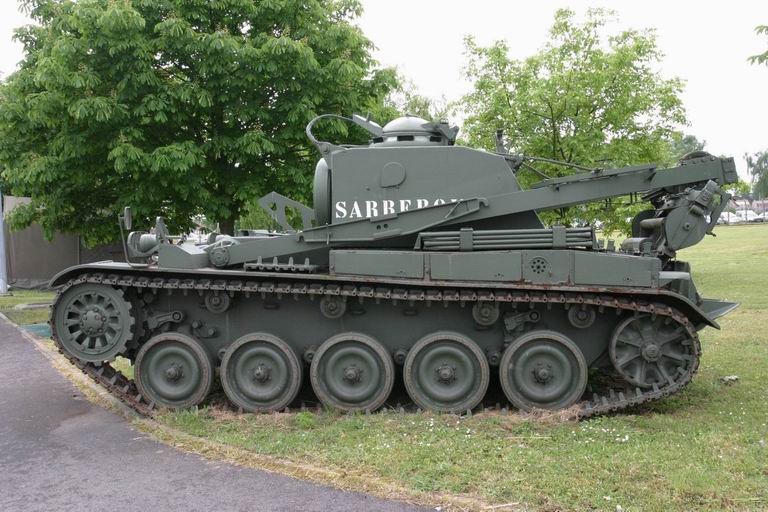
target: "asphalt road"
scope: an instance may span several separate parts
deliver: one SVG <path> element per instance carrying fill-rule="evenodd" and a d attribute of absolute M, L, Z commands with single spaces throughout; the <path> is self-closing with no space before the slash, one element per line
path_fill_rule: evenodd
<path fill-rule="evenodd" d="M 11 325 L 0 318 L 0 511 L 89 511 L 210 511 L 246 510 L 251 511 L 360 511 L 364 510 L 393 511 L 418 510 L 405 504 L 380 500 L 361 494 L 345 492 L 266 472 L 208 461 L 196 455 L 184 453 L 159 443 L 132 428 L 124 419 L 86 400 L 72 384 L 51 367 L 47 359 Z"/>

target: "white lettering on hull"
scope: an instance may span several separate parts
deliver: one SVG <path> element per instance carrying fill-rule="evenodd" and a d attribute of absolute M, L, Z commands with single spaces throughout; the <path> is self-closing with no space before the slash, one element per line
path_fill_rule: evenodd
<path fill-rule="evenodd" d="M 410 210 L 446 204 L 447 201 L 454 203 L 459 199 L 454 199 L 446 200 L 441 198 L 430 200 L 422 198 L 416 199 L 385 200 L 379 201 L 372 200 L 358 201 L 337 201 L 335 204 L 335 210 L 334 215 L 335 219 L 349 219 L 368 218 L 405 212 Z"/>

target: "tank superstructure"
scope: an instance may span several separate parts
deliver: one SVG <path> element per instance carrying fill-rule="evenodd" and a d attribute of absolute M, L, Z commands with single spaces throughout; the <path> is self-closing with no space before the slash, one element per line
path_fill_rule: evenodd
<path fill-rule="evenodd" d="M 458 129 L 414 117 L 399 118 L 382 127 L 358 115 L 348 119 L 371 133 L 368 146 L 339 145 L 315 139 L 311 128 L 322 116 L 308 124 L 307 134 L 321 155 L 314 174 L 313 209 L 272 192 L 258 201 L 283 228 L 279 233 L 243 231 L 240 236 L 212 235 L 205 245 L 168 235 L 161 217 L 151 233 L 130 232 L 126 245 L 128 263 L 106 262 L 69 268 L 51 281 L 60 288 L 51 316 L 55 340 L 72 361 L 140 411 L 157 406 L 188 408 L 206 399 L 218 371 L 224 391 L 235 406 L 246 411 L 279 411 L 293 404 L 300 390 L 309 388 L 323 405 L 347 411 L 372 411 L 384 405 L 399 379 L 416 408 L 458 413 L 479 406 L 490 387 L 501 391 L 518 409 L 563 408 L 580 404 L 581 416 L 611 411 L 666 396 L 688 383 L 699 365 L 700 347 L 697 332 L 737 305 L 699 296 L 686 263 L 676 259 L 676 251 L 696 244 L 711 231 L 730 196 L 721 187 L 738 179 L 733 160 L 700 153 L 685 156 L 674 169 L 647 165 L 618 169 L 596 169 L 561 178 L 545 179 L 524 191 L 515 177 L 526 157 L 482 151 L 455 145 Z M 633 235 L 617 248 L 597 241 L 593 227 L 544 226 L 536 212 L 640 193 L 654 206 L 633 219 Z M 108 363 L 119 354 L 135 364 L 135 383 L 116 373 Z M 303 226 L 290 225 L 288 210 L 298 211 Z M 611 378 L 588 383 L 592 368 Z M 121 219 L 130 231 L 130 210 Z M 603 381 L 621 382 L 605 388 Z M 593 396 L 584 397 L 589 383 Z"/>

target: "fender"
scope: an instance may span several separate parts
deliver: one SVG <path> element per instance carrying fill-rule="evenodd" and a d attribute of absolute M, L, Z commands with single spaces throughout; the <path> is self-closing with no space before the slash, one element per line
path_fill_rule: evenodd
<path fill-rule="evenodd" d="M 716 319 L 735 309 L 740 304 L 712 299 L 703 299 L 699 305 L 677 293 L 666 289 L 608 288 L 573 286 L 556 287 L 536 285 L 525 283 L 496 283 L 465 281 L 428 281 L 392 278 L 376 280 L 382 284 L 421 286 L 436 286 L 478 288 L 495 288 L 540 291 L 548 291 L 561 290 L 565 291 L 641 297 L 662 302 L 681 311 L 691 320 L 697 331 L 707 326 L 721 329 Z M 137 277 L 141 276 L 150 278 L 166 276 L 196 278 L 207 277 L 213 279 L 266 277 L 271 279 L 344 282 L 353 283 L 366 283 L 370 281 L 364 276 L 340 276 L 324 274 L 300 274 L 265 272 L 256 273 L 238 270 L 227 270 L 215 268 L 189 269 L 169 269 L 146 265 L 142 266 L 120 262 L 105 261 L 96 263 L 79 265 L 62 270 L 51 279 L 49 286 L 55 288 L 64 284 L 82 274 L 91 272 L 121 274 L 128 273 Z"/>

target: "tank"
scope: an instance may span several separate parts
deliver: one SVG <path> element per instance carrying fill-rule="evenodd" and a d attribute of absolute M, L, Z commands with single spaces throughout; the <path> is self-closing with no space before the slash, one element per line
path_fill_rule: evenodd
<path fill-rule="evenodd" d="M 694 284 L 689 264 L 676 258 L 677 251 L 695 245 L 712 231 L 730 197 L 722 188 L 738 179 L 733 160 L 696 151 L 671 168 L 643 165 L 617 169 L 583 169 L 568 177 L 546 178 L 523 190 L 516 174 L 540 159 L 508 154 L 498 140 L 496 153 L 455 145 L 458 128 L 413 117 L 398 118 L 383 127 L 364 117 L 342 118 L 367 130 L 371 138 L 366 145 L 345 145 L 317 140 L 311 129 L 325 114 L 307 125 L 307 135 L 320 154 L 314 177 L 313 209 L 273 192 L 258 201 L 281 227 L 279 231 L 241 230 L 235 237 L 212 233 L 204 244 L 169 234 L 161 217 L 150 232 L 132 231 L 124 240 L 126 262 L 103 262 L 72 267 L 55 276 L 50 285 L 59 289 L 51 313 L 52 334 L 59 348 L 72 362 L 122 400 L 146 415 L 159 408 L 190 408 L 204 401 L 218 381 L 234 408 L 248 412 L 280 411 L 308 401 L 346 412 L 367 412 L 399 404 L 411 410 L 462 413 L 495 404 L 511 404 L 521 410 L 570 408 L 582 417 L 619 410 L 673 394 L 690 382 L 699 365 L 701 350 L 698 333 L 738 305 L 701 296 Z M 618 245 L 598 239 L 594 227 L 544 226 L 538 213 L 626 195 L 641 196 L 653 206 L 633 219 L 631 236 Z M 119 355 L 134 363 L 134 379 L 127 379 L 110 364 Z M 120 216 L 121 232 L 132 230 L 130 207 Z"/>

